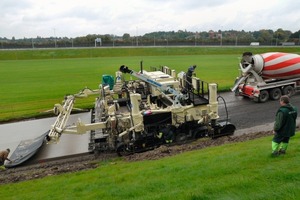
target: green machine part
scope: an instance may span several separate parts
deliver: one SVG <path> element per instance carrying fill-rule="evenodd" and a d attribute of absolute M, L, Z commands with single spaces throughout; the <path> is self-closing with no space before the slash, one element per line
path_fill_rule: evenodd
<path fill-rule="evenodd" d="M 110 75 L 103 75 L 102 78 L 102 84 L 104 85 L 106 85 L 104 84 L 109 85 L 111 91 L 113 89 L 114 83 L 114 77 Z"/>

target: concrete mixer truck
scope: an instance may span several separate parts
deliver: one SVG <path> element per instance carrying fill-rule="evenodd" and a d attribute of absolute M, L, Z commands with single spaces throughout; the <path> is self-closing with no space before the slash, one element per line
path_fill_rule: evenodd
<path fill-rule="evenodd" d="M 294 94 L 300 90 L 300 56 L 297 54 L 277 52 L 271 52 L 262 54 L 258 54 L 254 55 L 250 52 L 244 52 L 241 61 L 239 64 L 240 70 L 241 71 L 240 75 L 236 80 L 232 90 L 236 95 L 248 97 L 252 99 L 256 102 L 265 102 L 269 100 L 278 100 L 281 95 L 286 95 L 290 96 Z"/>

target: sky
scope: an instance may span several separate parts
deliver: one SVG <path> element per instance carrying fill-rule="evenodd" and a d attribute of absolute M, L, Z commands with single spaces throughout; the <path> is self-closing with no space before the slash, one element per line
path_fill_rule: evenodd
<path fill-rule="evenodd" d="M 0 37 L 10 39 L 14 37 L 17 39 L 43 37 L 64 37 L 73 38 L 83 36 L 90 34 L 108 34 L 121 36 L 125 33 L 135 36 L 143 35 L 147 33 L 159 31 L 173 31 L 184 30 L 194 32 L 226 30 L 251 31 L 257 31 L 263 29 L 270 29 L 275 31 L 280 28 L 294 32 L 300 31 L 300 4 L 298 0 L 39 0 L 0 0 Z"/>

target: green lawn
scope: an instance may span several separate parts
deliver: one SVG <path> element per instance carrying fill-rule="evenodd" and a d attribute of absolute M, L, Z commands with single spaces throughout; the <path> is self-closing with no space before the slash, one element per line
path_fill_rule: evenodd
<path fill-rule="evenodd" d="M 298 144 L 300 138 L 299 133 L 290 141 L 290 146 L 286 155 L 275 158 L 270 157 L 271 145 L 271 136 L 247 142 L 224 145 L 180 154 L 176 156 L 154 161 L 144 161 L 129 163 L 119 159 L 99 163 L 99 168 L 70 174 L 66 174 L 13 184 L 0 185 L 0 199 L 52 199 L 123 199 L 177 199 L 198 200 L 209 199 L 266 200 L 299 199 L 300 192 L 298 188 L 300 183 L 299 158 L 300 148 Z M 103 74 L 114 74 L 123 63 L 133 69 L 138 70 L 140 61 L 143 60 L 145 70 L 150 66 L 166 65 L 178 71 L 186 71 L 188 66 L 197 64 L 196 72 L 198 77 L 205 81 L 218 83 L 220 90 L 227 90 L 231 87 L 238 72 L 238 58 L 245 51 L 249 51 L 249 47 L 239 48 L 223 48 L 152 48 L 104 49 L 52 50 L 16 50 L 0 51 L 0 86 L 0 121 L 16 118 L 35 116 L 46 110 L 51 109 L 55 103 L 61 102 L 65 94 L 76 93 L 84 87 L 97 88 Z M 271 51 L 278 51 L 300 53 L 300 48 L 279 48 L 251 48 L 252 53 L 259 53 Z M 83 107 L 90 106 L 93 102 L 94 97 L 87 99 L 91 102 L 78 99 L 76 106 Z"/>
<path fill-rule="evenodd" d="M 228 55 L 237 54 L 239 55 L 247 51 L 251 51 L 256 54 L 261 53 L 275 51 L 287 52 L 296 53 L 300 54 L 300 50 L 299 46 L 290 47 L 280 46 L 272 47 L 268 47 L 234 46 L 194 46 L 174 47 L 170 46 L 154 47 L 144 47 L 127 47 L 97 48 L 85 48 L 49 49 L 36 49 L 14 50 L 0 50 L 0 60 L 14 60 L 49 59 L 74 58 L 82 58 L 105 57 L 116 57 L 123 56 L 121 57 L 144 56 L 161 56 L 176 55 L 180 56 L 183 55 Z"/>
<path fill-rule="evenodd" d="M 93 89 L 97 89 L 103 74 L 110 74 L 114 76 L 119 67 L 124 64 L 135 70 L 139 70 L 140 61 L 143 60 L 144 69 L 147 70 L 151 66 L 156 66 L 167 65 L 178 71 L 176 72 L 185 71 L 191 65 L 197 64 L 196 72 L 198 77 L 205 81 L 218 83 L 220 89 L 229 89 L 238 73 L 237 66 L 237 56 L 219 55 L 191 55 L 189 56 L 169 56 L 117 57 L 85 58 L 69 59 L 37 60 L 22 60 L 0 61 L 0 72 L 1 76 L 0 83 L 2 89 L 0 90 L 1 100 L 0 108 L 2 112 L 0 114 L 0 120 L 37 115 L 41 112 L 52 108 L 55 103 L 61 102 L 65 94 L 73 94 L 86 87 Z M 83 100 L 77 100 L 77 106 L 82 107 L 88 104 Z M 91 104 L 94 98 L 90 98 Z"/>
<path fill-rule="evenodd" d="M 153 161 L 126 162 L 119 159 L 100 163 L 98 168 L 91 170 L 65 174 L 56 176 L 50 176 L 45 178 L 13 184 L 1 185 L 0 189 L 1 199 L 20 199 L 29 200 L 38 198 L 43 200 L 80 199 L 96 199 L 121 200 L 125 199 L 144 200 L 159 200 L 163 199 L 168 200 L 178 199 L 183 200 L 223 199 L 238 200 L 263 200 L 268 199 L 277 200 L 290 200 L 299 199 L 300 195 L 299 185 L 300 181 L 299 161 L 300 146 L 298 145 L 300 137 L 299 133 L 291 139 L 289 148 L 287 154 L 274 158 L 270 156 L 271 148 L 271 136 L 250 141 L 230 144 L 199 150 L 183 153 L 175 156 Z"/>
<path fill-rule="evenodd" d="M 150 66 L 159 66 L 166 65 L 178 72 L 187 70 L 190 65 L 197 65 L 196 72 L 197 76 L 204 81 L 217 83 L 219 91 L 228 91 L 233 84 L 235 79 L 239 74 L 238 65 L 241 54 L 246 51 L 251 51 L 257 53 L 272 51 L 279 51 L 299 53 L 300 49 L 299 47 L 233 47 L 162 47 L 158 48 L 98 48 L 78 49 L 14 50 L 0 50 L 0 73 L 1 77 L 0 82 L 1 87 L 0 94 L 0 122 L 15 119 L 19 119 L 44 115 L 43 112 L 53 108 L 53 104 L 61 102 L 65 94 L 73 94 L 86 87 L 97 90 L 103 74 L 109 74 L 114 75 L 121 65 L 127 65 L 130 69 L 139 70 L 140 61 L 143 61 L 144 69 L 148 70 Z M 86 108 L 92 106 L 94 97 L 84 100 L 77 100 L 75 107 Z"/>

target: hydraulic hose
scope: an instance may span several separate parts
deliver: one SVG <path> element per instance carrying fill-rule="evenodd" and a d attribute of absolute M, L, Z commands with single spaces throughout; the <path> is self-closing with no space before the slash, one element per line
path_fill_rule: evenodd
<path fill-rule="evenodd" d="M 228 124 L 228 120 L 229 120 L 228 116 L 228 112 L 227 105 L 225 99 L 221 96 L 220 95 L 217 97 L 217 101 L 219 101 L 219 97 L 220 98 L 223 100 L 225 108 L 226 116 L 226 126 Z"/>

